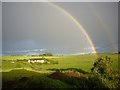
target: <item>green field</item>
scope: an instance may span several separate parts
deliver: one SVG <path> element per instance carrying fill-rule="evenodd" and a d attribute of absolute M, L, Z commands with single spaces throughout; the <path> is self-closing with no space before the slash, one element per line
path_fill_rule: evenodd
<path fill-rule="evenodd" d="M 42 56 L 3 56 L 2 59 L 2 68 L 3 78 L 3 82 L 9 81 L 12 80 L 18 80 L 23 77 L 37 77 L 37 78 L 41 77 L 49 79 L 47 76 L 50 75 L 55 72 L 58 71 L 76 72 L 77 73 L 73 73 L 76 74 L 78 73 L 76 71 L 80 72 L 79 73 L 79 75 L 83 75 L 80 73 L 85 72 L 90 73 L 94 63 L 97 58 L 100 57 L 105 58 L 107 55 L 112 61 L 111 69 L 112 68 L 114 70 L 118 70 L 118 54 L 100 54 L 96 55 L 86 55 L 70 56 L 44 56 L 45 59 L 49 60 L 50 63 L 29 63 L 26 61 L 25 60 L 33 58 L 42 58 Z M 62 82 L 56 81 L 56 82 L 66 85 Z M 52 80 L 54 83 L 54 80 L 53 79 L 50 79 L 50 81 Z M 39 83 L 43 83 L 42 81 Z M 56 62 L 58 63 L 53 63 Z M 41 78 L 40 80 L 42 80 Z M 25 61 L 22 61 L 23 60 Z"/>
<path fill-rule="evenodd" d="M 19 68 L 23 69 L 32 70 L 31 66 L 37 67 L 41 69 L 42 71 L 48 69 L 54 69 L 52 68 L 59 69 L 74 68 L 85 70 L 84 71 L 90 72 L 90 70 L 93 65 L 93 64 L 97 57 L 96 55 L 83 55 L 79 56 L 48 56 L 44 57 L 47 58 L 47 59 L 52 61 L 56 61 L 59 63 L 57 64 L 33 64 L 26 62 L 17 62 L 17 60 L 20 60 L 32 58 L 41 58 L 41 56 L 3 56 L 2 59 L 2 68 L 3 72 L 9 71 L 13 69 L 21 69 Z M 114 69 L 118 69 L 118 55 L 116 54 L 100 54 L 99 57 L 103 56 L 102 57 L 104 58 L 105 56 L 109 56 L 113 62 L 112 67 Z M 40 71 L 39 69 L 35 71 Z"/>

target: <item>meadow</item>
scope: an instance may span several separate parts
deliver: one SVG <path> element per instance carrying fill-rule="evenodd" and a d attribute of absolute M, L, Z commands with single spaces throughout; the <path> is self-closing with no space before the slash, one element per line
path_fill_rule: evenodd
<path fill-rule="evenodd" d="M 110 57 L 110 58 L 112 62 L 111 66 L 112 70 L 118 70 L 118 63 L 119 65 L 118 58 L 118 54 L 107 54 L 103 53 L 105 54 L 90 55 L 86 55 L 68 56 L 44 56 L 44 58 L 50 62 L 48 63 L 32 63 L 24 62 L 24 61 L 28 59 L 35 58 L 42 58 L 43 56 L 3 56 L 2 59 L 2 71 L 3 84 L 3 88 L 8 88 L 13 87 L 18 88 L 16 87 L 27 88 L 28 86 L 28 84 L 32 84 L 31 89 L 32 87 L 53 88 L 79 88 L 89 88 L 93 86 L 85 86 L 84 84 L 88 84 L 89 85 L 91 82 L 90 83 L 88 79 L 85 79 L 90 75 L 91 71 L 91 67 L 92 68 L 94 63 L 98 57 L 105 58 L 106 56 Z M 97 79 L 98 82 L 97 81 L 99 87 L 105 87 Z M 95 82 L 96 78 L 91 79 Z M 19 62 L 21 61 L 19 60 L 24 60 L 23 62 Z M 52 81 L 55 84 L 51 84 Z M 79 79 L 82 77 L 82 78 L 80 81 Z M 10 86 L 9 83 L 12 83 Z M 98 85 L 93 85 L 96 86 Z"/>

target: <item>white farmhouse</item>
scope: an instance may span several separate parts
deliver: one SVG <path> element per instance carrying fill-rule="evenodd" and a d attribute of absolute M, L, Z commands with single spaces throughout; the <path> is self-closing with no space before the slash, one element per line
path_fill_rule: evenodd
<path fill-rule="evenodd" d="M 28 62 L 31 63 L 31 62 L 34 63 L 44 63 L 46 61 L 44 59 L 40 58 L 37 58 L 33 59 L 29 59 Z"/>

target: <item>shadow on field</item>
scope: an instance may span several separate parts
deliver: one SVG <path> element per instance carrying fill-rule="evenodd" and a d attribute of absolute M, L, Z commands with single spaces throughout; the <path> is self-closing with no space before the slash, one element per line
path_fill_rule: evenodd
<path fill-rule="evenodd" d="M 70 85 L 72 88 L 76 89 L 80 89 L 84 88 L 89 90 L 90 88 L 91 90 L 96 89 L 98 90 L 101 89 L 99 90 L 104 89 L 109 89 L 100 81 L 102 80 L 98 79 L 100 78 L 87 73 L 75 72 L 71 71 L 73 72 L 69 71 L 71 72 L 65 72 L 57 71 L 48 76 L 50 78 L 51 78 L 55 80 L 59 80 Z"/>
<path fill-rule="evenodd" d="M 2 82 L 2 90 L 17 90 L 15 89 L 19 90 L 23 89 L 21 90 L 26 90 L 26 88 L 31 89 L 29 90 L 33 89 L 40 88 L 40 90 L 46 88 L 50 89 L 55 88 L 71 88 L 71 86 L 70 85 L 60 81 L 61 80 L 55 80 L 48 77 L 46 76 L 49 74 L 43 73 L 39 73 L 31 71 L 30 71 L 23 69 L 19 69 L 17 70 L 13 70 L 9 72 L 3 72 L 2 75 L 3 73 Z"/>
<path fill-rule="evenodd" d="M 87 74 L 89 73 L 81 69 L 73 68 L 60 69 L 56 69 L 54 68 L 52 69 L 48 69 L 46 70 L 50 70 L 58 72 L 63 72 L 67 71 L 78 72 L 83 74 Z"/>
<path fill-rule="evenodd" d="M 21 90 L 26 90 L 26 88 L 31 89 L 35 89 L 40 88 L 40 90 L 47 89 L 51 90 L 52 89 L 56 90 L 56 88 L 59 89 L 64 89 L 62 88 L 70 89 L 70 88 L 74 89 L 78 88 L 82 89 L 81 88 L 91 89 L 98 88 L 96 89 L 101 88 L 105 88 L 105 87 L 101 82 L 98 77 L 90 76 L 88 76 L 88 73 L 80 69 L 70 68 L 66 68 L 68 69 L 53 69 L 55 72 L 49 75 L 39 73 L 31 71 L 23 70 L 25 69 L 17 70 L 13 70 L 9 72 L 3 72 L 3 85 L 2 83 L 3 87 L 2 90 L 19 90 L 23 89 Z"/>

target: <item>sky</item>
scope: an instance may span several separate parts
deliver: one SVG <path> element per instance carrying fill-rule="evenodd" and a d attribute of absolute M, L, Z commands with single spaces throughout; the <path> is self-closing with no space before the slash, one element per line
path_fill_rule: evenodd
<path fill-rule="evenodd" d="M 0 57 L 2 53 L 2 3 L 0 1 Z"/>
<path fill-rule="evenodd" d="M 26 2 L 3 2 L 2 5 L 2 47 L 3 55 L 18 54 L 32 54 L 43 53 L 47 51 L 51 51 L 55 54 L 62 54 L 66 55 L 75 54 L 88 53 L 92 53 L 93 51 L 88 39 L 86 37 L 82 31 L 71 18 L 62 11 L 63 10 L 73 17 L 79 23 L 83 26 L 90 37 L 95 47 L 97 52 L 116 52 L 118 49 L 118 4 L 114 2 L 100 2 L 96 3 L 88 2 L 90 3 L 76 2 L 58 2 L 50 3 L 40 2 L 34 3 Z M 62 7 L 62 10 L 58 9 Z"/>

